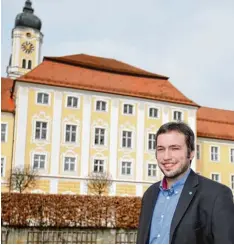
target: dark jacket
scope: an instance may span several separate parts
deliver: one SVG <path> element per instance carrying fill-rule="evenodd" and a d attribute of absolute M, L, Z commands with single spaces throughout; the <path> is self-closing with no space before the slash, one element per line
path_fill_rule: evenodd
<path fill-rule="evenodd" d="M 234 243 L 234 205 L 232 191 L 226 186 L 206 178 L 198 175 L 191 171 L 186 181 L 175 211 L 171 224 L 170 235 L 170 243 L 226 243 Z M 137 243 L 144 244 L 149 242 L 149 236 L 152 217 L 155 205 L 159 192 L 159 181 L 148 188 L 143 197 L 137 237 Z"/>

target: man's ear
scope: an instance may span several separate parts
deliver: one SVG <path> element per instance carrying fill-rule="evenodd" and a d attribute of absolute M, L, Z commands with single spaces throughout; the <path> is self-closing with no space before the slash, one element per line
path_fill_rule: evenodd
<path fill-rule="evenodd" d="M 194 157 L 195 153 L 195 151 L 191 151 L 190 155 L 188 155 L 188 158 L 192 161 Z"/>

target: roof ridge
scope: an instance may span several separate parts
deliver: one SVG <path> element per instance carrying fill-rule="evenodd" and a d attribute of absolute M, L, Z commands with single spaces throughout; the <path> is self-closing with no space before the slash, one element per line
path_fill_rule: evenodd
<path fill-rule="evenodd" d="M 84 61 L 76 60 L 78 61 L 70 60 L 69 60 L 68 56 L 55 57 L 51 57 L 45 56 L 43 60 L 47 60 L 55 62 L 78 66 L 95 70 L 108 72 L 118 74 L 128 75 L 133 76 L 140 77 L 155 78 L 163 80 L 167 80 L 170 78 L 165 76 L 156 74 L 142 69 L 128 64 L 118 60 L 109 58 L 100 57 L 94 56 L 90 56 L 93 57 L 107 60 L 111 60 L 124 65 L 128 66 L 128 68 L 119 68 L 113 69 L 115 68 L 104 66 L 106 65 L 100 66 L 96 64 L 92 64 L 88 62 Z M 132 69 L 136 69 L 136 71 L 133 71 L 129 70 L 131 66 Z M 88 55 L 82 54 L 86 57 Z"/>

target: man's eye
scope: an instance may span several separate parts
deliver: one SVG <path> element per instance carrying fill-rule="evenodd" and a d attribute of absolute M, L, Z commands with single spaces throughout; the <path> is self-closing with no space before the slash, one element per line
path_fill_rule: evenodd
<path fill-rule="evenodd" d="M 172 150 L 179 150 L 179 147 L 173 147 Z"/>
<path fill-rule="evenodd" d="M 162 151 L 163 149 L 162 148 L 158 148 L 157 151 Z"/>

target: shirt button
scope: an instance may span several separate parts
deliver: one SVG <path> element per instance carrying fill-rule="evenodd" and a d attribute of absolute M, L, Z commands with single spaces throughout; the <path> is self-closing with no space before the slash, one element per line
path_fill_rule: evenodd
<path fill-rule="evenodd" d="M 161 215 L 161 218 L 165 217 L 163 216 L 165 215 Z"/>
<path fill-rule="evenodd" d="M 160 235 L 159 233 L 157 237 L 158 237 L 159 239 Z"/>
<path fill-rule="evenodd" d="M 169 195 L 167 198 L 168 199 L 170 199 Z"/>
<path fill-rule="evenodd" d="M 175 194 L 178 194 L 178 191 L 176 191 Z"/>

